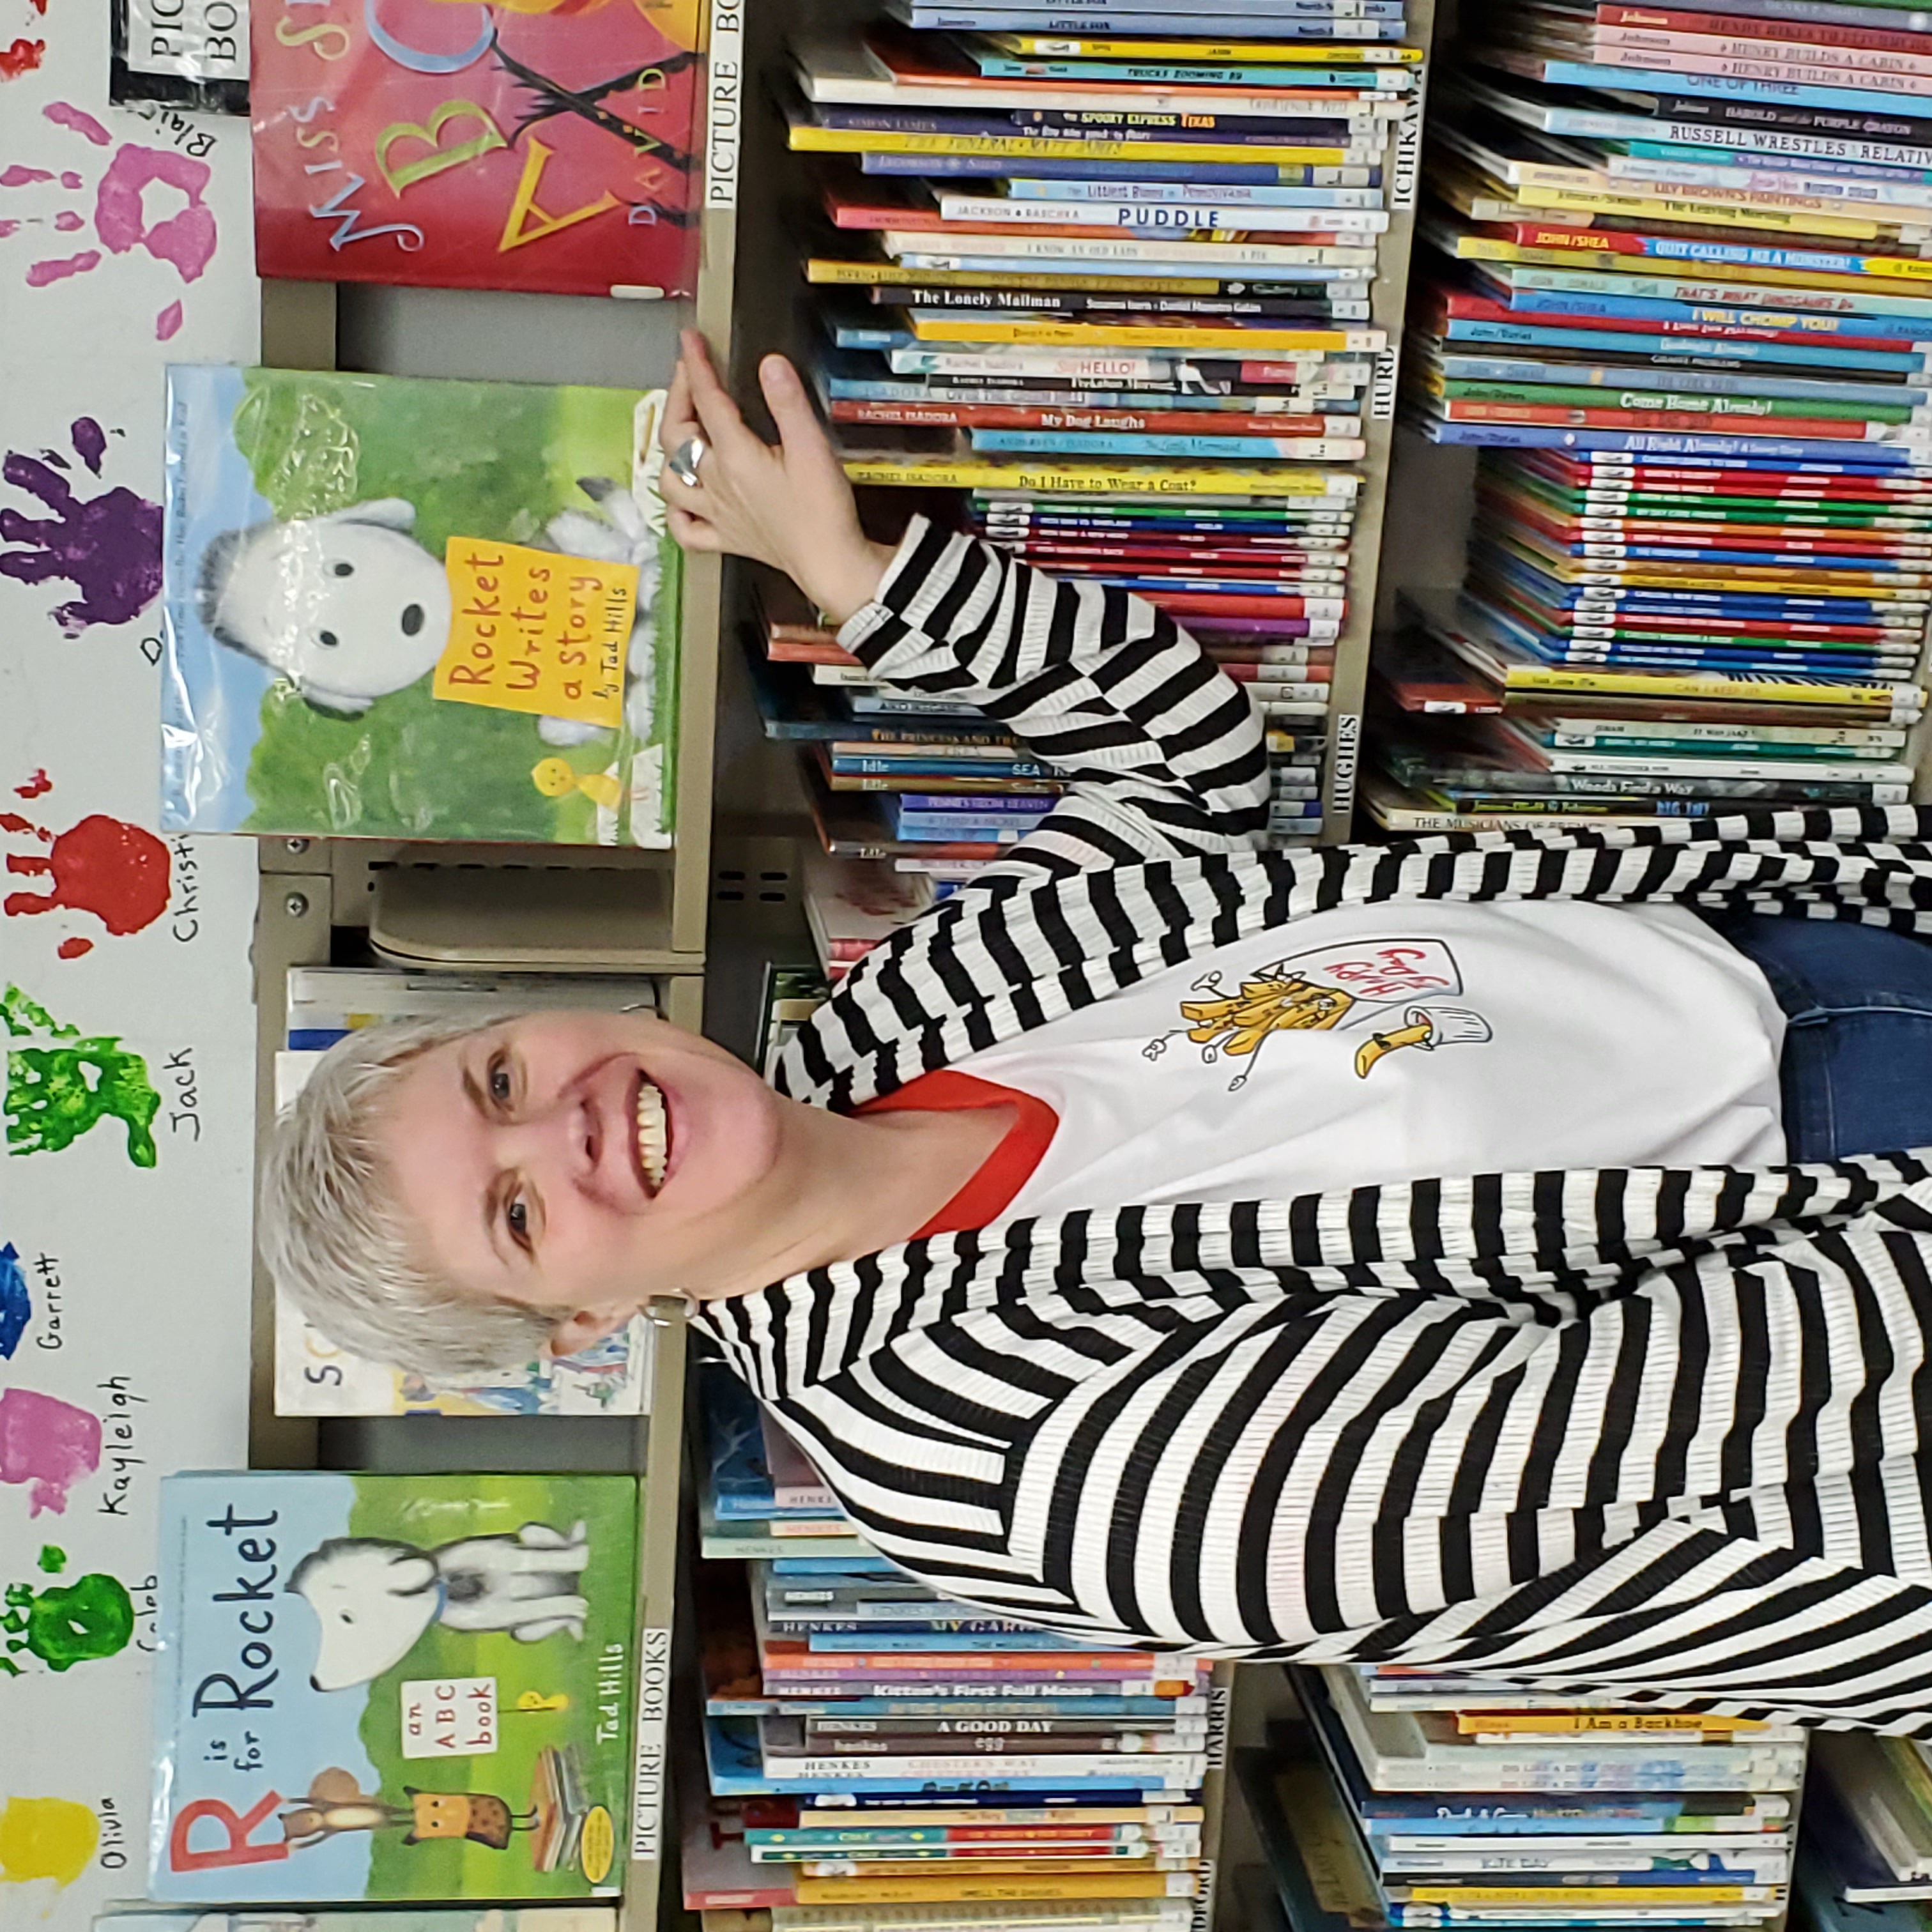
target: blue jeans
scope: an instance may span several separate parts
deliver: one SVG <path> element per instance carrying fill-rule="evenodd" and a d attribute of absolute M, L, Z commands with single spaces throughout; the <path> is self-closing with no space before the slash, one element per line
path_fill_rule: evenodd
<path fill-rule="evenodd" d="M 1785 1132 L 1790 1159 L 1803 1161 L 1932 1146 L 1932 943 L 1883 929 L 1841 921 L 1731 913 L 1706 916 L 1714 928 L 1760 967 L 1788 1021 L 1780 1070 Z"/>

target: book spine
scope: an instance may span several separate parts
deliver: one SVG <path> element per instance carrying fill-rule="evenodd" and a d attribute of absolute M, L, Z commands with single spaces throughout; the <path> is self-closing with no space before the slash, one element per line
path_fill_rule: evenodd
<path fill-rule="evenodd" d="M 1728 76 L 1804 86 L 1858 89 L 1917 99 L 1924 94 L 1924 76 L 1932 69 L 1893 56 L 1894 68 L 1882 69 L 1827 59 L 1802 59 L 1796 46 L 1784 50 L 1792 58 L 1766 58 L 1766 51 L 1744 41 L 1701 41 L 1689 35 L 1607 29 L 1594 36 L 1589 51 L 1592 61 L 1604 67 L 1643 68 L 1671 74 Z"/>
<path fill-rule="evenodd" d="M 1600 4 L 1596 10 L 1597 23 L 1604 28 L 1654 30 L 1705 34 L 1730 34 L 1762 40 L 1912 54 L 1932 55 L 1932 35 L 1892 28 L 1844 26 L 1821 18 L 1812 21 L 1754 17 L 1748 14 L 1653 8 L 1619 4 Z"/>
<path fill-rule="evenodd" d="M 1020 262 L 1029 260 L 1162 265 L 1171 273 L 1198 272 L 1222 279 L 1244 270 L 1295 267 L 1375 268 L 1375 248 L 1315 242 L 1306 245 L 1222 240 L 1204 242 L 1140 238 L 1106 233 L 1048 236 L 1022 232 L 964 233 L 915 229 L 885 229 L 880 234 L 880 247 L 890 256 L 919 255 L 933 267 L 974 257 Z M 937 248 L 934 244 L 949 240 L 955 244 L 950 250 Z"/>
<path fill-rule="evenodd" d="M 1058 1899 L 1192 1898 L 1197 1887 L 1191 1874 L 1152 1873 L 1144 1874 L 1096 1874 L 1036 1879 L 1003 1878 L 798 1879 L 794 1881 L 796 1899 L 800 1904 L 859 1905 L 979 1900 L 1012 1902 Z"/>
<path fill-rule="evenodd" d="M 1379 142 L 1350 141 L 1273 145 L 1267 147 L 1228 143 L 1061 139 L 1020 135 L 988 136 L 872 133 L 794 125 L 789 131 L 790 146 L 796 151 L 855 153 L 875 148 L 917 155 L 982 155 L 1018 160 L 1151 160 L 1270 164 L 1278 166 L 1365 164 L 1380 160 Z"/>
<path fill-rule="evenodd" d="M 1126 202 L 970 197 L 942 194 L 939 203 L 941 218 L 950 221 L 1022 225 L 1029 224 L 1135 231 L 1231 232 L 1245 233 L 1268 230 L 1378 234 L 1387 230 L 1389 216 L 1380 210 L 1329 206 L 1305 208 L 1153 202 Z"/>
<path fill-rule="evenodd" d="M 1546 61 L 1538 63 L 1540 79 L 1550 85 L 1655 92 L 1674 100 L 1684 96 L 1720 102 L 1763 104 L 1862 115 L 1870 115 L 1874 105 L 1868 92 L 1849 88 L 1615 67 L 1581 62 Z"/>
<path fill-rule="evenodd" d="M 1361 460 L 1366 445 L 1358 439 L 1216 436 L 1096 434 L 1081 431 L 976 429 L 970 433 L 973 448 L 991 452 L 1018 452 L 1178 460 L 1258 460 L 1343 462 Z"/>
<path fill-rule="evenodd" d="M 1679 55 L 1755 63 L 1768 59 L 1790 61 L 1808 75 L 1821 72 L 1836 76 L 1842 85 L 1864 86 L 1866 75 L 1890 74 L 1904 77 L 1932 74 L 1932 55 L 1906 51 L 1880 51 L 1856 44 L 1820 44 L 1787 38 L 1782 40 L 1618 26 L 1600 26 L 1592 40 L 1594 56 L 1601 61 L 1604 50 L 1658 50 Z"/>
<path fill-rule="evenodd" d="M 1561 407 L 1528 403 L 1450 398 L 1438 405 L 1450 422 L 1534 424 L 1586 428 L 1695 431 L 1708 427 L 1713 419 L 1708 413 L 1690 410 L 1607 406 Z M 1892 433 L 1901 427 L 1813 417 L 1763 417 L 1754 420 L 1765 434 L 1856 442 L 1899 442 L 1902 440 Z"/>

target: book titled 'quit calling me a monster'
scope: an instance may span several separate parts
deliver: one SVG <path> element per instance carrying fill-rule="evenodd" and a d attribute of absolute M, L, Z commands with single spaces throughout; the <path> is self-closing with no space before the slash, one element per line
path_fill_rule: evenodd
<path fill-rule="evenodd" d="M 663 392 L 182 366 L 169 370 L 164 519 L 164 821 L 171 830 L 667 847 L 673 842 L 680 557 L 655 488 Z"/>
<path fill-rule="evenodd" d="M 652 297 L 690 294 L 694 277 L 698 165 L 692 140 L 704 12 L 696 0 L 519 0 L 488 7 L 458 0 L 260 0 L 252 7 L 250 74 L 258 266 L 264 276 Z"/>
<path fill-rule="evenodd" d="M 226 1903 L 588 1898 L 617 1892 L 629 1811 L 638 1491 L 629 1478 L 556 1474 L 385 1477 L 316 1472 L 240 1472 L 175 1476 L 164 1483 L 150 1894 L 158 1900 Z"/>

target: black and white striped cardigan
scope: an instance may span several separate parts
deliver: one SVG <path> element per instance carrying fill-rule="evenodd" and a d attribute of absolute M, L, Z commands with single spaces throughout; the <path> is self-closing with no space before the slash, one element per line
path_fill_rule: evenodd
<path fill-rule="evenodd" d="M 1932 1414 L 1932 1169 L 1905 1153 L 1802 1168 L 1556 1172 L 1427 1180 L 1287 1200 L 1092 1209 L 910 1243 L 706 1308 L 697 1319 L 800 1441 L 876 1546 L 947 1592 L 1098 1641 L 1232 1655 L 1424 1661 L 1573 1689 L 1829 1723 L 1932 1731 L 1932 1471 L 1920 1438 Z M 1068 768 L 1075 792 L 1006 873 L 945 904 L 862 962 L 789 1052 L 778 1084 L 805 1101 L 843 1109 L 1240 936 L 1344 904 L 1551 898 L 1733 906 L 1932 931 L 1932 814 L 1905 808 L 1768 812 L 1623 831 L 1508 832 L 1276 855 L 1250 850 L 1265 779 L 1246 701 L 1148 608 L 1111 592 L 1054 584 L 983 547 L 917 526 L 848 642 L 895 681 L 971 695 Z"/>

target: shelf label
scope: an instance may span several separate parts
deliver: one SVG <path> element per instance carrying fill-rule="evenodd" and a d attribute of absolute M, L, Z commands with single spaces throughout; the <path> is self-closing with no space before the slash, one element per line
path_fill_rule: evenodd
<path fill-rule="evenodd" d="M 656 1860 L 662 1856 L 662 1828 L 667 1776 L 666 1762 L 671 1635 L 668 1628 L 646 1626 L 640 1633 L 637 1719 L 630 1856 L 633 1860 Z"/>
<path fill-rule="evenodd" d="M 1397 356 L 1396 349 L 1390 345 L 1377 353 L 1372 367 L 1370 388 L 1370 413 L 1372 421 L 1391 421 L 1395 415 L 1397 393 Z"/>
<path fill-rule="evenodd" d="M 1422 120 L 1419 109 L 1412 106 L 1396 121 L 1394 148 L 1393 178 L 1390 206 L 1392 211 L 1412 211 L 1416 205 L 1422 137 Z"/>
<path fill-rule="evenodd" d="M 1342 712 L 1334 718 L 1328 778 L 1330 795 L 1328 821 L 1336 827 L 1348 826 L 1354 807 L 1362 718 L 1358 712 Z"/>
<path fill-rule="evenodd" d="M 744 70 L 742 0 L 710 0 L 706 124 L 705 181 L 703 206 L 706 210 L 732 211 L 737 206 L 739 160 L 742 130 Z"/>

